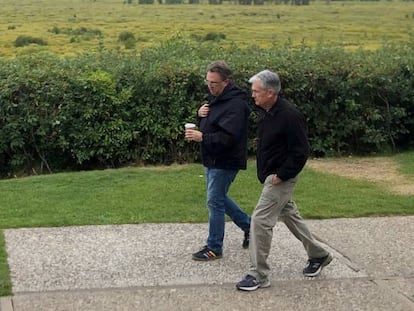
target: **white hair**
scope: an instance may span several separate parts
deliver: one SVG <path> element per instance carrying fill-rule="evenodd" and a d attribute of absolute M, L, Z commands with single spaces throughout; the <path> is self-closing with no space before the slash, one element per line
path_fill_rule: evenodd
<path fill-rule="evenodd" d="M 275 91 L 275 95 L 279 93 L 281 89 L 281 84 L 280 79 L 277 73 L 271 71 L 266 69 L 256 74 L 249 79 L 249 82 L 252 83 L 256 81 L 260 81 L 264 89 L 272 89 Z"/>

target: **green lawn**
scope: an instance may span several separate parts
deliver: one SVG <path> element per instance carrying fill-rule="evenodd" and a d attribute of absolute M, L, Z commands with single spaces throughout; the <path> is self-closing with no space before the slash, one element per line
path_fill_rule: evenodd
<path fill-rule="evenodd" d="M 198 164 L 174 165 L 167 167 L 125 168 L 27 177 L 0 181 L 0 228 L 102 224 L 158 222 L 201 222 L 206 221 L 204 168 Z M 381 186 L 362 180 L 355 180 L 314 171 L 306 167 L 301 176 L 295 194 L 296 201 L 300 203 L 304 216 L 311 218 L 356 217 L 371 215 L 404 214 L 413 212 L 413 197 L 400 195 L 389 192 Z M 261 190 L 261 184 L 257 181 L 254 160 L 250 160 L 247 171 L 241 171 L 231 189 L 231 194 L 249 213 L 253 209 Z M 393 157 L 401 163 L 402 173 L 413 175 L 412 157 L 407 155 Z"/>
<path fill-rule="evenodd" d="M 400 171 L 403 174 L 414 176 L 414 152 L 408 153 L 402 153 L 394 156 L 394 159 L 399 163 Z"/>
<path fill-rule="evenodd" d="M 199 163 L 189 165 L 174 165 L 167 167 L 136 167 L 38 176 L 0 181 L 0 229 L 45 226 L 63 226 L 97 224 L 151 223 L 166 222 L 207 222 L 207 210 L 205 206 L 205 188 L 204 169 Z M 362 180 L 356 180 L 318 172 L 305 167 L 297 186 L 294 198 L 305 218 L 321 218 L 402 215 L 414 214 L 414 195 L 398 195 L 390 192 L 384 187 Z M 261 186 L 257 180 L 254 160 L 249 160 L 247 171 L 241 171 L 231 189 L 231 195 L 247 212 L 251 213 L 260 194 Z M 0 295 L 11 295 L 11 286 L 8 270 L 3 235 L 0 235 Z M 414 152 L 389 157 L 400 163 L 401 173 L 414 181 Z"/>

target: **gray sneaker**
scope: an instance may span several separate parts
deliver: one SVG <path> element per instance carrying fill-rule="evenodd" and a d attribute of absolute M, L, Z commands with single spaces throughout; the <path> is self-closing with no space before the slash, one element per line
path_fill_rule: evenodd
<path fill-rule="evenodd" d="M 259 288 L 263 288 L 270 287 L 271 284 L 270 284 L 269 280 L 265 279 L 267 280 L 260 282 L 254 276 L 250 275 L 246 275 L 241 281 L 236 284 L 236 288 L 240 290 L 247 291 L 253 291 L 258 289 Z"/>
<path fill-rule="evenodd" d="M 322 270 L 322 268 L 326 266 L 331 262 L 333 258 L 332 254 L 329 253 L 327 256 L 320 258 L 312 258 L 308 259 L 307 263 L 304 269 L 303 270 L 303 274 L 308 277 L 315 277 L 319 275 Z"/>

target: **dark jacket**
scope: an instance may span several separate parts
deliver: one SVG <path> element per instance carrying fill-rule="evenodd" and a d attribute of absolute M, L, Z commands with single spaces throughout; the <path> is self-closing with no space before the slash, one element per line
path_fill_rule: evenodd
<path fill-rule="evenodd" d="M 200 131 L 203 132 L 203 139 L 201 143 L 201 152 L 203 165 L 210 168 L 231 169 L 246 169 L 247 159 L 247 147 L 248 117 L 250 113 L 248 102 L 247 93 L 240 88 L 231 83 L 229 83 L 218 97 L 208 96 L 209 108 L 209 113 L 207 117 L 202 118 L 198 118 Z"/>
<path fill-rule="evenodd" d="M 267 112 L 263 109 L 259 107 L 258 128 L 257 155 L 257 176 L 261 183 L 264 183 L 266 177 L 272 174 L 276 174 L 282 180 L 286 180 L 295 177 L 303 168 L 310 153 L 310 149 L 307 134 L 307 127 L 305 119 L 303 115 L 297 108 L 282 97 L 278 97 L 276 104 Z"/>

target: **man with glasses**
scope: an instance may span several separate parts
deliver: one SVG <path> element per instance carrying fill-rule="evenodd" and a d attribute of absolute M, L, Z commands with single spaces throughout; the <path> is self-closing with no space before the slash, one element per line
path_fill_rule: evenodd
<path fill-rule="evenodd" d="M 264 70 L 250 78 L 252 96 L 259 111 L 258 121 L 257 172 L 258 178 L 263 185 L 262 192 L 252 216 L 251 226 L 250 259 L 251 266 L 247 274 L 236 286 L 239 290 L 251 291 L 270 286 L 269 276 L 270 270 L 267 260 L 270 251 L 274 226 L 278 220 L 282 220 L 295 237 L 301 241 L 308 255 L 308 260 L 303 272 L 306 277 L 313 277 L 318 276 L 323 267 L 329 264 L 333 259 L 332 255 L 315 240 L 299 213 L 297 206 L 291 199 L 298 175 L 303 168 L 309 155 L 310 151 L 307 135 L 307 128 L 304 116 L 295 106 L 279 95 L 281 84 L 278 74 L 268 70 Z"/>
<path fill-rule="evenodd" d="M 250 112 L 248 105 L 248 95 L 231 81 L 232 72 L 226 63 L 222 61 L 216 61 L 208 65 L 205 80 L 209 91 L 207 103 L 203 103 L 199 109 L 197 117 L 200 130 L 187 129 L 185 135 L 186 139 L 199 142 L 201 146 L 202 163 L 206 168 L 207 196 L 207 206 L 209 210 L 209 231 L 206 245 L 192 255 L 192 260 L 207 261 L 222 258 L 225 229 L 225 213 L 229 216 L 235 224 L 244 231 L 243 248 L 248 248 L 249 242 L 250 218 L 227 194 L 231 185 L 240 169 L 246 169 L 247 161 L 247 145 L 248 119 Z"/>

